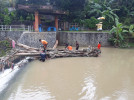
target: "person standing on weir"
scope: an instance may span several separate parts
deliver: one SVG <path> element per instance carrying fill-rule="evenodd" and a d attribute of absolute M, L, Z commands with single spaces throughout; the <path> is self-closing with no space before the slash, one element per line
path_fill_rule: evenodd
<path fill-rule="evenodd" d="M 79 44 L 76 40 L 76 50 L 80 49 L 79 48 Z"/>
<path fill-rule="evenodd" d="M 48 44 L 49 43 L 45 40 L 43 40 L 39 39 L 39 40 L 42 44 L 44 48 L 44 53 L 46 49 L 46 48 Z"/>
<path fill-rule="evenodd" d="M 65 48 L 66 50 L 69 44 L 67 42 L 65 45 Z"/>
<path fill-rule="evenodd" d="M 97 48 L 98 46 L 99 51 L 101 47 L 101 43 L 99 41 Z"/>

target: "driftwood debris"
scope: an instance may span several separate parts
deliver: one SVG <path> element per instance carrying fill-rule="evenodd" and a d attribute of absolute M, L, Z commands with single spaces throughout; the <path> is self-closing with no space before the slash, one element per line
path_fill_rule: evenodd
<path fill-rule="evenodd" d="M 48 48 L 46 51 L 47 58 L 51 58 L 51 59 L 55 58 L 66 57 L 98 57 L 101 52 L 100 50 L 93 48 L 95 49 L 87 48 L 89 49 L 78 50 L 74 50 L 70 51 L 66 49 L 56 49 L 58 44 L 58 40 L 56 40 L 56 42 L 53 48 Z M 39 57 L 40 55 L 40 49 L 31 47 L 20 43 L 16 43 L 17 46 L 24 48 L 24 50 L 18 50 L 18 52 L 13 56 L 34 56 Z"/>
<path fill-rule="evenodd" d="M 75 50 L 71 51 L 64 49 L 56 49 L 58 42 L 59 41 L 57 41 L 54 47 L 52 48 L 54 49 L 47 49 L 46 52 L 47 57 L 53 59 L 53 58 L 68 57 L 98 57 L 101 52 L 101 51 L 97 49 L 93 49 L 91 50 L 90 48 L 90 51 L 86 49 L 82 50 Z M 18 45 L 17 43 L 17 45 L 22 47 L 26 49 L 27 50 L 23 50 L 17 51 L 19 52 L 14 55 L 16 56 L 36 56 L 36 57 L 40 55 L 39 49 L 37 48 L 32 48 L 30 47 L 19 43 Z"/>
<path fill-rule="evenodd" d="M 100 55 L 101 51 L 96 48 L 91 48 L 80 50 L 74 50 L 70 51 L 65 49 L 57 49 L 58 42 L 57 40 L 53 48 L 49 48 L 46 50 L 46 54 L 47 58 L 51 58 L 52 59 L 56 58 L 69 57 L 98 57 Z M 36 57 L 40 57 L 41 50 L 38 48 L 34 48 L 20 43 L 16 43 L 16 46 L 23 48 L 24 49 L 19 50 L 21 49 L 13 49 L 11 54 L 8 55 L 4 57 L 0 58 L 0 63 L 1 61 L 3 62 L 7 62 L 11 59 L 17 56 L 29 56 Z M 0 65 L 0 70 L 2 66 L 3 65 Z"/>
<path fill-rule="evenodd" d="M 49 51 L 51 50 L 47 51 L 46 52 L 47 57 L 53 59 L 54 58 L 69 57 L 98 57 L 100 53 L 100 50 L 94 49 L 93 51 L 89 52 L 85 52 L 81 50 L 74 51 L 62 50 L 53 50 Z M 40 53 L 38 52 L 19 52 L 21 53 L 16 53 L 15 56 L 36 56 L 36 57 L 40 55 Z"/>
<path fill-rule="evenodd" d="M 82 50 L 74 50 L 70 51 L 65 49 L 56 49 L 57 45 L 58 45 L 58 41 L 57 40 L 53 48 L 52 49 L 50 48 L 46 50 L 46 54 L 48 58 L 52 58 L 53 60 L 53 58 L 68 57 L 98 57 L 101 52 L 100 50 L 96 49 L 90 49 L 90 51 L 86 49 Z M 10 57 L 17 56 L 37 56 L 35 57 L 40 56 L 40 49 L 31 47 L 20 43 L 16 43 L 17 46 L 24 48 L 24 50 L 21 50 L 17 49 L 13 51 L 15 51 L 12 55 L 8 56 L 6 56 L 4 60 L 8 60 Z"/>

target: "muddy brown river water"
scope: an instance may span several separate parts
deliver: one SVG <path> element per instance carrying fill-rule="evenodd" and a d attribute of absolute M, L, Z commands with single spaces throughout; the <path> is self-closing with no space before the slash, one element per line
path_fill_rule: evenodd
<path fill-rule="evenodd" d="M 102 53 L 100 57 L 89 57 L 67 58 L 63 58 L 48 60 L 46 60 L 46 62 L 35 61 L 31 62 L 18 74 L 14 80 L 10 85 L 4 94 L 0 99 L 1 100 L 134 100 L 134 49 L 126 49 L 106 48 L 102 48 Z"/>

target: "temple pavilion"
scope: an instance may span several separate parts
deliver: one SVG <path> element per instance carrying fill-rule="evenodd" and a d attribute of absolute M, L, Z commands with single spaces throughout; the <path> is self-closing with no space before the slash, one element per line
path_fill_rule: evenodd
<path fill-rule="evenodd" d="M 65 15 L 68 13 L 64 11 L 62 11 L 60 10 L 51 5 L 18 5 L 18 9 L 24 10 L 30 13 L 34 13 L 35 17 L 35 22 L 34 26 L 35 32 L 39 32 L 39 25 L 41 24 L 40 15 L 51 15 L 55 17 L 55 27 L 57 31 L 58 29 L 58 16 L 61 15 Z"/>

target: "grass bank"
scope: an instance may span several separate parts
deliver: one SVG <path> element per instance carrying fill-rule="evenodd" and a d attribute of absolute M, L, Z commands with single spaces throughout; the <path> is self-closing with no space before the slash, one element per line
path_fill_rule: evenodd
<path fill-rule="evenodd" d="M 134 48 L 134 43 L 128 43 L 128 45 L 132 48 Z"/>
<path fill-rule="evenodd" d="M 91 31 L 60 31 L 63 32 L 98 32 L 96 33 L 101 32 L 105 32 L 109 33 L 109 31 L 107 30 L 98 31 L 94 30 L 89 30 Z"/>

